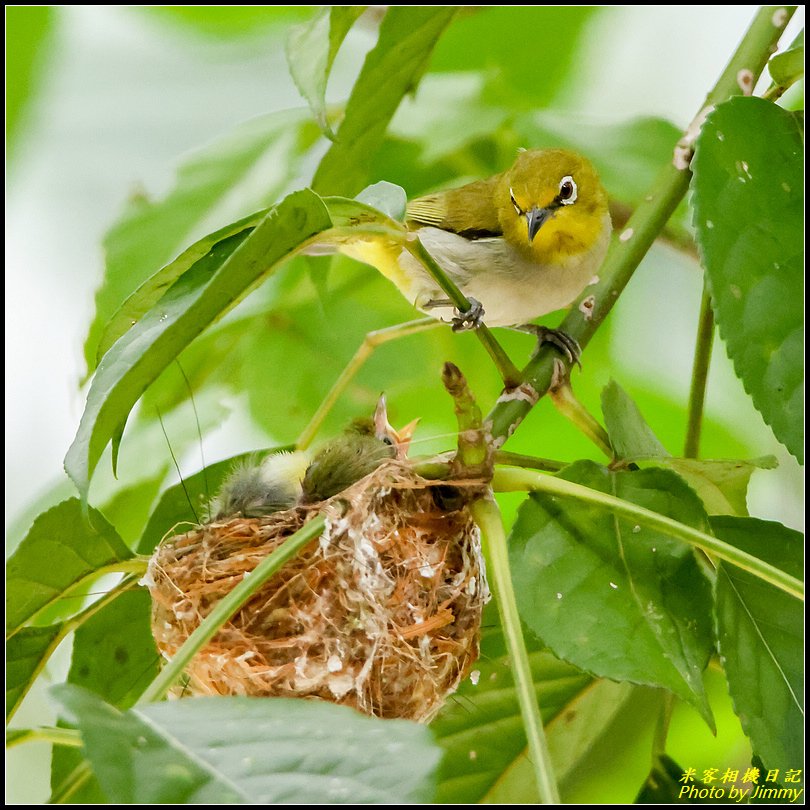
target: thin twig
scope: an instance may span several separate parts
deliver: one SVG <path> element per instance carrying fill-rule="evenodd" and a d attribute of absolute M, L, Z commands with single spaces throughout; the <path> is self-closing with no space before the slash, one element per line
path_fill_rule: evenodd
<path fill-rule="evenodd" d="M 704 287 L 701 304 L 696 342 L 688 407 L 688 417 L 684 453 L 685 458 L 698 458 L 707 382 L 714 335 L 714 317 L 708 290 Z"/>

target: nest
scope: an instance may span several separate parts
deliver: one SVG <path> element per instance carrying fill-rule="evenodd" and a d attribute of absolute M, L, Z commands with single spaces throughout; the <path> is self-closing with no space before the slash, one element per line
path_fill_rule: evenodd
<path fill-rule="evenodd" d="M 191 661 L 185 691 L 200 695 L 238 695 L 318 698 L 353 707 L 371 715 L 429 721 L 463 679 L 478 656 L 481 610 L 489 598 L 477 529 L 467 507 L 468 481 L 452 491 L 462 496 L 442 497 L 448 490 L 421 479 L 403 463 L 389 462 L 335 498 L 310 508 L 300 507 L 257 519 L 236 519 L 209 524 L 164 542 L 154 553 L 147 578 L 153 598 L 153 634 L 163 655 L 170 659 L 216 603 L 264 559 L 319 511 L 327 517 L 324 531 L 271 578 Z"/>

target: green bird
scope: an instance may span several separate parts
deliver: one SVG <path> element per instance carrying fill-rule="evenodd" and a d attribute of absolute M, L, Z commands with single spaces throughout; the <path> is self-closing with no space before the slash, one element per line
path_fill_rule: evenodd
<path fill-rule="evenodd" d="M 592 164 L 583 156 L 565 149 L 531 149 L 520 151 L 513 165 L 500 174 L 414 199 L 407 204 L 406 224 L 473 306 L 470 311 L 461 315 L 425 268 L 403 246 L 379 236 L 348 239 L 340 248 L 343 253 L 378 268 L 414 306 L 436 318 L 454 323 L 454 330 L 475 328 L 479 325 L 520 327 L 538 317 L 570 305 L 597 275 L 608 248 L 612 228 L 608 207 L 608 196 Z M 571 338 L 555 330 L 540 327 L 528 329 L 567 353 L 576 355 L 578 348 Z"/>
<path fill-rule="evenodd" d="M 275 453 L 258 462 L 252 460 L 239 462 L 226 477 L 217 494 L 209 503 L 209 513 L 214 521 L 233 517 L 254 518 L 263 517 L 298 505 L 322 501 L 342 491 L 371 472 L 387 459 L 405 457 L 417 419 L 398 432 L 388 422 L 386 402 L 384 395 L 379 398 L 373 419 L 355 419 L 341 435 L 326 443 L 314 456 L 302 451 Z"/>
<path fill-rule="evenodd" d="M 385 397 L 381 395 L 373 419 L 358 419 L 353 421 L 343 433 L 325 444 L 315 456 L 306 471 L 302 485 L 302 503 L 313 503 L 325 500 L 341 492 L 373 471 L 388 459 L 404 458 L 417 420 L 397 432 L 388 422 Z"/>
<path fill-rule="evenodd" d="M 218 492 L 209 505 L 209 513 L 214 521 L 229 517 L 258 518 L 293 507 L 299 502 L 301 495 L 301 483 L 310 460 L 308 454 L 296 451 L 276 453 L 268 456 L 261 461 L 244 461 L 237 464 L 225 479 Z"/>

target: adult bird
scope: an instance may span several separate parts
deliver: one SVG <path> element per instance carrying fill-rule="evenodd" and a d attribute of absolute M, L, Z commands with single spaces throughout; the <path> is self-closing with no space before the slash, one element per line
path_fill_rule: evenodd
<path fill-rule="evenodd" d="M 459 313 L 421 262 L 401 246 L 379 239 L 361 239 L 344 244 L 340 250 L 379 269 L 414 306 L 437 318 L 452 322 L 455 329 L 473 328 L 483 322 L 490 326 L 521 326 L 538 317 L 570 305 L 597 274 L 607 250 L 612 229 L 607 195 L 592 164 L 583 156 L 565 149 L 529 149 L 520 152 L 510 169 L 488 178 L 414 199 L 407 205 L 406 222 L 435 260 L 473 305 L 469 313 Z M 538 337 L 560 344 L 557 331 L 538 328 Z"/>

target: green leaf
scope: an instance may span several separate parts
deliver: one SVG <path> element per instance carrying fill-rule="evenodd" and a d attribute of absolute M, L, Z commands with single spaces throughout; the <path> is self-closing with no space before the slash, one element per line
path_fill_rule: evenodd
<path fill-rule="evenodd" d="M 109 523 L 97 510 L 90 508 L 85 516 L 79 499 L 71 498 L 39 516 L 7 564 L 6 620 L 8 633 L 13 634 L 47 607 L 64 598 L 101 570 L 131 558 L 132 554 Z"/>
<path fill-rule="evenodd" d="M 387 126 L 405 94 L 414 90 L 426 68 L 437 41 L 457 12 L 457 7 L 390 6 L 382 21 L 377 44 L 369 53 L 347 103 L 344 119 L 337 133 L 337 138 L 321 161 L 314 177 L 313 188 L 320 193 L 354 195 L 368 182 L 370 171 L 370 161 L 382 142 Z"/>
<path fill-rule="evenodd" d="M 52 691 L 79 724 L 88 757 L 101 784 L 113 803 L 153 804 L 158 803 L 241 803 L 270 804 L 292 802 L 304 804 L 425 802 L 433 796 L 433 774 L 441 754 L 424 727 L 407 721 L 371 719 L 345 707 L 317 701 L 231 697 L 172 701 L 138 707 L 123 714 L 85 690 L 63 685 Z"/>
<path fill-rule="evenodd" d="M 757 408 L 780 442 L 801 462 L 803 455 L 803 136 L 801 117 L 759 98 L 736 97 L 718 106 L 706 119 L 695 147 L 691 202 L 697 236 L 716 319 L 734 368 Z"/>
<path fill-rule="evenodd" d="M 106 324 L 99 340 L 96 359 L 98 363 L 114 343 L 143 317 L 163 296 L 180 276 L 217 247 L 223 248 L 222 242 L 227 241 L 232 253 L 267 214 L 269 209 L 264 209 L 258 212 L 221 229 L 196 242 L 180 254 L 177 258 L 144 281 L 123 303 Z M 239 235 L 242 239 L 230 239 Z"/>
<path fill-rule="evenodd" d="M 769 768 L 800 768 L 804 757 L 803 740 L 804 715 L 803 702 L 804 655 L 803 606 L 801 602 L 750 574 L 725 563 L 719 563 L 715 595 L 718 645 L 735 709 L 756 753 Z M 803 565 L 803 536 L 777 523 L 748 518 L 716 517 L 711 520 L 713 531 L 719 538 L 764 560 L 802 579 Z"/>
<path fill-rule="evenodd" d="M 386 181 L 381 181 L 366 188 L 356 196 L 356 200 L 362 202 L 387 215 L 391 220 L 398 221 L 404 220 L 407 203 L 407 197 L 405 191 L 399 186 Z"/>
<path fill-rule="evenodd" d="M 154 202 L 140 192 L 131 196 L 124 211 L 104 238 L 106 265 L 104 280 L 96 295 L 96 311 L 84 347 L 88 374 L 96 367 L 99 344 L 107 323 L 136 290 L 189 245 L 225 223 L 244 217 L 275 202 L 298 172 L 301 157 L 317 134 L 317 128 L 307 121 L 303 111 L 287 111 L 259 117 L 241 125 L 225 136 L 195 153 L 180 167 L 174 187 L 166 197 Z M 114 336 L 114 330 L 107 337 L 108 344 Z M 193 253 L 186 252 L 187 259 L 193 259 Z"/>
<path fill-rule="evenodd" d="M 344 39 L 358 18 L 365 10 L 366 6 L 329 6 L 321 9 L 310 21 L 290 29 L 286 47 L 287 58 L 291 74 L 300 93 L 307 101 L 321 129 L 329 138 L 335 140 L 327 121 L 325 106 L 325 90 L 333 62 Z"/>
<path fill-rule="evenodd" d="M 770 74 L 775 84 L 782 87 L 789 87 L 795 82 L 804 76 L 804 29 L 793 41 L 788 49 L 772 57 L 768 64 Z"/>
<path fill-rule="evenodd" d="M 638 456 L 667 457 L 668 453 L 646 421 L 635 403 L 615 381 L 611 380 L 603 390 L 601 395 L 602 409 L 611 443 L 617 458 L 624 459 L 631 459 Z"/>
<path fill-rule="evenodd" d="M 598 8 L 590 6 L 478 6 L 465 8 L 437 45 L 430 71 L 453 72 L 475 70 L 489 75 L 491 87 L 488 95 L 501 97 L 511 109 L 528 106 L 537 109 L 553 106 L 549 103 L 567 88 L 571 69 L 576 63 L 581 38 Z M 531 47 L 520 47 L 520 42 L 531 42 Z"/>
<path fill-rule="evenodd" d="M 713 515 L 726 514 L 747 516 L 747 491 L 751 475 L 758 469 L 773 469 L 778 465 L 773 455 L 758 459 L 750 460 L 705 460 L 674 458 L 637 458 L 633 460 L 641 466 L 652 465 L 671 469 L 683 478 L 701 499 L 708 514 Z"/>
<path fill-rule="evenodd" d="M 159 671 L 159 656 L 151 633 L 151 597 L 146 589 L 128 590 L 95 614 L 75 632 L 68 682 L 89 689 L 120 709 L 133 705 L 143 690 Z"/>
<path fill-rule="evenodd" d="M 532 766 L 527 757 L 527 745 L 508 657 L 494 604 L 484 613 L 480 656 L 470 676 L 464 680 L 431 727 L 446 752 L 440 769 L 437 802 L 462 804 L 481 803 L 535 803 L 539 800 Z M 594 741 L 608 729 L 617 712 L 625 705 L 632 689 L 629 685 L 596 680 L 577 669 L 555 658 L 532 636 L 526 635 L 535 690 L 542 713 L 548 744 L 558 781 L 563 781 L 586 757 Z"/>
<path fill-rule="evenodd" d="M 701 673 L 711 652 L 710 587 L 689 546 L 660 533 L 633 524 L 597 507 L 538 493 L 525 500 L 512 531 L 510 543 L 517 598 L 524 621 L 560 658 L 596 675 L 634 683 L 665 687 L 697 708 L 711 726 L 713 720 L 705 696 Z M 697 496 L 671 471 L 654 469 L 614 473 L 592 462 L 582 461 L 565 468 L 560 477 L 632 502 L 706 532 L 707 517 Z"/>
<path fill-rule="evenodd" d="M 6 647 L 6 716 L 7 720 L 13 715 L 41 670 L 42 666 L 49 656 L 56 640 L 60 638 L 62 627 L 58 625 L 46 627 L 25 627 L 8 640 Z"/>
<path fill-rule="evenodd" d="M 46 60 L 52 49 L 46 48 L 54 25 L 54 8 L 49 6 L 7 6 L 5 14 L 6 36 L 5 62 L 7 79 L 6 86 L 6 124 L 7 146 L 12 153 L 16 146 L 27 112 L 34 101 L 41 82 Z"/>
<path fill-rule="evenodd" d="M 151 633 L 151 597 L 145 589 L 125 591 L 76 630 L 67 682 L 90 690 L 118 708 L 130 708 L 148 684 L 158 674 L 160 658 Z M 55 791 L 84 760 L 82 751 L 60 746 L 54 748 L 51 765 L 51 785 Z M 96 780 L 93 776 L 78 792 L 70 796 L 71 803 L 107 803 Z"/>
<path fill-rule="evenodd" d="M 126 9 L 130 13 L 134 11 L 160 21 L 164 21 L 182 31 L 224 40 L 239 38 L 245 38 L 265 32 L 268 28 L 295 22 L 307 16 L 307 6 L 213 6 L 133 6 Z"/>
<path fill-rule="evenodd" d="M 298 250 L 313 236 L 329 227 L 332 223 L 321 200 L 310 191 L 304 190 L 290 195 L 271 211 L 247 238 L 237 235 L 218 244 L 179 278 L 155 307 L 108 352 L 94 377 L 77 435 L 65 458 L 65 469 L 86 499 L 90 478 L 103 450 L 112 438 L 122 430 L 130 411 L 143 392 L 195 337 L 226 311 L 255 284 Z M 232 253 L 229 240 L 239 240 L 239 247 Z"/>

